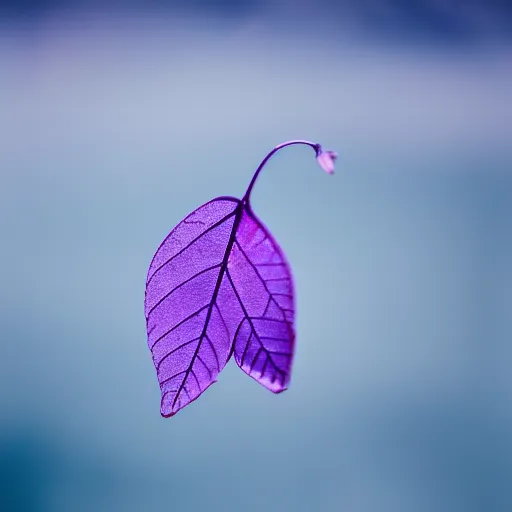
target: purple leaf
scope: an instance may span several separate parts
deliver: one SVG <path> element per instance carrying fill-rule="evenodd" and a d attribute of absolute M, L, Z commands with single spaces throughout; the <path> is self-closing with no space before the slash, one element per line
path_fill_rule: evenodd
<path fill-rule="evenodd" d="M 281 250 L 273 237 L 256 217 L 249 206 L 245 204 L 242 208 L 242 216 L 228 263 L 227 277 L 236 295 L 243 312 L 234 340 L 234 353 L 236 362 L 243 371 L 272 391 L 277 393 L 286 389 L 290 378 L 295 336 L 293 324 L 294 318 L 294 298 L 291 271 Z"/>
<path fill-rule="evenodd" d="M 314 148 L 318 157 L 333 152 L 322 152 L 320 145 L 304 141 L 292 141 L 276 147 L 260 164 L 243 198 L 219 197 L 198 208 L 175 227 L 157 250 L 149 268 L 146 286 L 145 311 L 149 347 L 151 351 L 161 389 L 161 414 L 165 417 L 171 416 L 197 398 L 213 383 L 233 353 L 238 366 L 246 373 L 274 393 L 278 393 L 286 389 L 289 382 L 294 349 L 294 296 L 291 272 L 285 256 L 274 238 L 253 212 L 250 202 L 250 194 L 260 171 L 271 156 L 284 146 L 295 144 L 305 144 Z"/>

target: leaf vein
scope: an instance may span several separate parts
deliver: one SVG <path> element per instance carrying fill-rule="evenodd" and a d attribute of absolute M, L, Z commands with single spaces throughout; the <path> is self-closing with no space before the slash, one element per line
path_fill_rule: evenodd
<path fill-rule="evenodd" d="M 216 350 L 214 345 L 210 339 L 206 334 L 205 337 L 205 338 L 209 344 L 214 354 L 216 360 L 217 368 L 218 372 L 220 372 L 220 364 Z"/>
<path fill-rule="evenodd" d="M 245 316 L 249 323 L 251 328 L 251 337 L 253 332 L 261 347 L 266 351 L 271 363 L 276 370 L 284 374 L 276 365 L 261 341 L 251 320 L 251 318 L 248 314 L 235 286 L 232 280 L 229 270 L 226 269 L 226 275 L 228 278 Z M 243 362 L 241 361 L 241 365 L 243 366 Z M 247 350 L 248 342 L 246 348 Z M 248 341 L 249 343 L 250 337 Z"/>
<path fill-rule="evenodd" d="M 169 334 L 186 322 L 191 319 L 198 315 L 209 306 L 207 304 L 187 317 L 176 324 L 171 328 L 159 337 L 153 344 L 150 349 L 152 351 L 156 344 L 163 339 Z"/>
<path fill-rule="evenodd" d="M 198 272 L 194 275 L 173 288 L 173 289 L 163 296 L 157 303 L 152 306 L 147 315 L 146 319 L 149 320 L 149 317 L 154 310 L 163 302 L 173 294 L 173 293 L 186 284 L 194 280 L 198 277 L 205 273 L 221 266 L 220 263 L 209 267 Z"/>
<path fill-rule="evenodd" d="M 221 219 L 205 230 L 174 255 L 156 269 L 151 276 L 147 279 L 146 286 L 150 283 L 154 276 L 164 267 L 178 256 L 189 248 L 209 232 L 223 224 L 223 223 L 236 214 L 237 208 L 235 210 Z"/>
<path fill-rule="evenodd" d="M 217 303 L 215 303 L 215 306 L 218 312 L 225 330 L 229 341 L 229 338 L 230 340 L 229 330 L 226 324 L 225 320 L 219 307 Z"/>
<path fill-rule="evenodd" d="M 203 360 L 199 354 L 197 355 L 197 359 L 201 362 L 208 372 L 209 376 L 209 380 L 213 379 L 212 378 L 212 374 L 210 369 Z"/>
<path fill-rule="evenodd" d="M 200 340 L 199 339 L 198 337 L 183 343 L 166 354 L 162 358 L 158 363 L 156 368 L 157 372 L 157 376 L 159 374 L 159 370 L 162 363 L 169 357 L 174 353 L 183 348 L 189 345 L 195 341 L 196 341 Z"/>
<path fill-rule="evenodd" d="M 199 394 L 202 393 L 203 390 L 202 389 L 196 374 L 192 368 L 191 373 L 192 377 L 193 376 L 195 380 L 199 390 Z"/>
<path fill-rule="evenodd" d="M 287 321 L 285 313 L 284 315 L 284 310 L 278 302 L 274 298 L 272 293 L 269 289 L 265 281 L 259 272 L 256 267 L 248 257 L 246 253 L 236 238 L 235 237 L 235 242 L 249 264 L 253 269 L 256 274 L 263 285 L 266 291 L 278 308 L 282 310 L 283 314 L 283 318 Z"/>
<path fill-rule="evenodd" d="M 163 385 L 167 382 L 168 382 L 182 374 L 183 374 L 187 371 L 183 370 L 185 371 L 181 371 L 168 378 L 161 382 L 160 383 L 160 384 L 161 389 Z M 168 393 L 167 391 L 166 394 Z"/>
<path fill-rule="evenodd" d="M 206 334 L 213 309 L 213 306 L 216 302 L 224 274 L 227 270 L 227 262 L 233 245 L 235 240 L 235 235 L 239 225 L 242 211 L 239 205 L 232 215 L 236 215 L 232 228 L 228 243 L 226 247 L 219 274 L 213 293 L 212 298 L 208 306 L 208 310 L 203 329 L 196 349 L 186 373 L 185 377 L 182 382 L 174 399 L 171 408 L 174 408 L 180 393 L 183 388 L 197 356 L 201 347 L 203 339 L 206 338 L 212 348 L 217 362 L 218 372 L 220 372 L 220 366 L 218 356 L 213 344 Z"/>

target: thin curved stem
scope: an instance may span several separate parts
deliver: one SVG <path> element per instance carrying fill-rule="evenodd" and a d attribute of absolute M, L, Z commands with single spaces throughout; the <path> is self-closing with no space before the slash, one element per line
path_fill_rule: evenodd
<path fill-rule="evenodd" d="M 320 144 L 315 143 L 305 140 L 291 140 L 283 143 L 275 147 L 262 161 L 255 172 L 252 179 L 242 200 L 244 203 L 249 204 L 250 202 L 250 195 L 257 179 L 261 171 L 270 158 L 277 152 L 285 147 L 298 144 L 303 145 L 309 146 L 315 150 L 317 156 L 321 148 Z"/>

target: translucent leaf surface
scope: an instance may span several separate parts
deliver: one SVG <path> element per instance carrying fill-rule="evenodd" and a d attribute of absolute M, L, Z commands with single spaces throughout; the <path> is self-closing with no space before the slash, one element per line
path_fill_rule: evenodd
<path fill-rule="evenodd" d="M 237 364 L 248 374 L 273 392 L 282 392 L 289 382 L 295 337 L 293 328 L 294 310 L 293 281 L 289 267 L 282 252 L 274 238 L 248 208 L 244 208 L 241 221 L 235 236 L 235 242 L 230 255 L 227 272 L 227 276 L 243 308 L 243 318 L 239 325 L 234 342 L 234 353 Z"/>
<path fill-rule="evenodd" d="M 148 273 L 145 306 L 149 347 L 151 351 L 161 389 L 161 414 L 166 417 L 171 416 L 195 399 L 213 383 L 233 352 L 237 363 L 245 372 L 273 392 L 284 391 L 289 381 L 294 341 L 293 321 L 294 315 L 293 285 L 289 268 L 278 244 L 253 213 L 249 205 L 235 198 L 222 197 L 213 200 L 197 209 L 180 223 L 163 242 L 154 257 Z"/>

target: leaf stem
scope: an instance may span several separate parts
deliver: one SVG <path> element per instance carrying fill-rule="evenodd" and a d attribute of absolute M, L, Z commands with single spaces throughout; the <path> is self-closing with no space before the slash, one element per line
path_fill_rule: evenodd
<path fill-rule="evenodd" d="M 277 152 L 285 147 L 293 145 L 305 145 L 309 146 L 314 149 L 317 157 L 321 148 L 320 144 L 315 143 L 305 140 L 291 140 L 278 145 L 271 151 L 270 151 L 262 161 L 255 172 L 252 179 L 242 200 L 245 204 L 250 204 L 250 195 L 257 179 L 261 171 L 270 158 Z"/>

